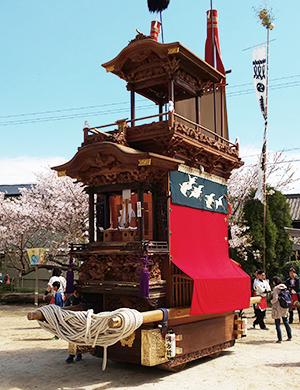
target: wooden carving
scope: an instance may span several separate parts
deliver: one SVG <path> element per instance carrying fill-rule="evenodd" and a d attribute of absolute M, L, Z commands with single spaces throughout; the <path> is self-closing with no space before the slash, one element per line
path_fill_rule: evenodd
<path fill-rule="evenodd" d="M 169 58 L 169 57 L 164 61 L 163 65 L 162 65 L 167 75 L 171 76 L 178 70 L 179 66 L 180 60 L 175 58 Z"/>
<path fill-rule="evenodd" d="M 101 174 L 101 171 L 97 170 L 96 169 L 93 173 L 90 169 L 87 174 L 82 176 L 82 181 L 91 187 L 112 184 L 128 183 L 137 182 L 142 182 L 146 181 L 152 183 L 158 182 L 161 178 L 165 176 L 165 171 L 161 170 L 155 170 L 150 167 L 139 167 L 138 170 L 135 166 L 132 170 L 114 172 L 105 174 Z"/>
<path fill-rule="evenodd" d="M 115 132 L 105 133 L 100 133 L 88 135 L 85 139 L 81 146 L 89 145 L 90 144 L 100 142 L 107 141 L 115 143 L 122 145 L 128 146 L 128 144 L 124 133 L 122 132 L 118 132 L 118 130 L 113 131 Z"/>
<path fill-rule="evenodd" d="M 82 257 L 79 259 L 84 261 L 79 270 L 79 280 L 83 282 L 90 280 L 111 280 L 122 281 L 139 282 L 140 274 L 142 268 L 142 264 L 140 261 L 141 255 L 137 254 L 121 254 L 100 255 L 96 254 L 88 255 L 86 258 Z M 165 256 L 156 254 L 151 257 L 153 261 L 153 265 L 149 265 L 149 281 L 161 281 L 161 273 L 160 266 Z"/>

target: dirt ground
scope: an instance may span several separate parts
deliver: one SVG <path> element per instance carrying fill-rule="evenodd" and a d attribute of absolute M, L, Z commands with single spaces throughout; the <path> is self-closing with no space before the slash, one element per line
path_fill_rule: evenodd
<path fill-rule="evenodd" d="M 189 363 L 183 371 L 176 373 L 165 372 L 157 369 L 127 364 L 119 364 L 108 361 L 107 371 L 102 372 L 101 368 L 102 360 L 86 354 L 81 362 L 66 364 L 64 360 L 68 357 L 67 342 L 60 340 L 51 340 L 52 335 L 39 327 L 37 321 L 27 321 L 26 313 L 35 309 L 29 306 L 6 306 L 0 306 L 0 390 L 60 390 L 155 389 L 223 389 L 234 390 L 287 388 L 300 389 L 300 326 L 298 322 L 292 325 L 293 340 L 290 342 L 284 341 L 280 344 L 276 344 L 276 333 L 275 326 L 268 310 L 266 322 L 270 330 L 249 329 L 247 337 L 237 341 L 234 347 L 224 351 L 215 359 L 205 358 Z M 247 309 L 248 327 L 252 324 L 252 311 Z M 283 341 L 287 338 L 282 324 Z"/>

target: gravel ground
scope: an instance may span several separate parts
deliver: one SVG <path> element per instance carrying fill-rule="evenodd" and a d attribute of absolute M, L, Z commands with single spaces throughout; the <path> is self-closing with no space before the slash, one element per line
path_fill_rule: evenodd
<path fill-rule="evenodd" d="M 156 389 L 160 390 L 187 389 L 213 389 L 244 390 L 286 388 L 300 389 L 300 324 L 296 323 L 292 325 L 293 338 L 291 342 L 284 341 L 280 344 L 276 344 L 276 333 L 275 326 L 268 310 L 266 322 L 270 330 L 249 329 L 247 337 L 237 341 L 234 347 L 224 351 L 215 359 L 205 358 L 189 363 L 183 371 L 176 373 L 161 371 L 157 369 L 127 364 L 119 364 L 108 361 L 107 369 L 103 373 L 101 369 L 102 360 L 94 357 L 89 354 L 83 355 L 83 360 L 69 365 L 64 362 L 68 355 L 67 342 L 60 340 L 51 340 L 52 335 L 39 327 L 37 321 L 28 321 L 26 314 L 35 308 L 30 306 L 14 306 L 2 305 L 0 309 L 0 390 L 81 390 L 128 389 Z M 248 309 L 246 313 L 248 318 L 248 323 L 252 324 L 252 310 Z M 285 330 L 282 324 L 283 340 L 287 339 Z"/>

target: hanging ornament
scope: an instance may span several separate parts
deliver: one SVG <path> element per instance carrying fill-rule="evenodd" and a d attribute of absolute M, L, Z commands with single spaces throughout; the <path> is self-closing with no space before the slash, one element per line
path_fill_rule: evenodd
<path fill-rule="evenodd" d="M 154 264 L 153 263 L 153 261 L 148 259 L 148 243 L 144 242 L 143 244 L 144 248 L 145 256 L 139 261 L 143 263 L 143 267 L 140 274 L 140 292 L 143 297 L 149 297 L 149 274 L 148 265 Z"/>

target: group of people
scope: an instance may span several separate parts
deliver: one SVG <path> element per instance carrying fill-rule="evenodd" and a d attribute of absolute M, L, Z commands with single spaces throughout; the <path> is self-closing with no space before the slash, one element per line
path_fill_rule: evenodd
<path fill-rule="evenodd" d="M 67 284 L 66 279 L 62 276 L 62 272 L 60 267 L 55 267 L 52 272 L 52 276 L 48 282 L 47 288 L 44 294 L 43 299 L 45 301 L 48 294 L 51 293 L 51 298 L 49 304 L 54 304 L 61 307 L 68 307 L 76 305 L 81 302 L 81 298 L 76 285 L 75 285 L 73 289 L 73 293 L 67 298 L 65 298 L 66 284 Z M 65 362 L 70 363 L 74 362 L 75 355 L 69 355 Z M 78 361 L 82 360 L 82 355 L 78 353 L 75 360 Z M 58 339 L 60 338 L 54 335 L 53 339 Z"/>
<path fill-rule="evenodd" d="M 272 282 L 274 287 L 272 293 L 270 285 L 263 270 L 257 270 L 255 273 L 255 278 L 253 282 L 253 296 L 261 296 L 261 302 L 254 304 L 255 317 L 256 317 L 253 323 L 253 329 L 258 324 L 262 330 L 268 330 L 264 322 L 267 306 L 267 296 L 271 291 L 272 297 L 270 301 L 272 305 L 272 317 L 275 321 L 278 340 L 275 342 L 280 343 L 282 342 L 282 335 L 280 325 L 281 317 L 287 333 L 287 341 L 292 341 L 292 334 L 290 324 L 293 324 L 293 312 L 295 308 L 297 309 L 300 323 L 300 309 L 298 301 L 298 295 L 300 292 L 300 280 L 294 267 L 291 267 L 289 271 L 289 277 L 284 284 L 278 275 L 273 277 Z M 286 290 L 290 291 L 292 299 L 292 306 L 285 308 L 280 304 L 280 294 Z"/>
<path fill-rule="evenodd" d="M 8 284 L 9 286 L 10 282 L 10 278 L 9 274 L 5 274 L 5 275 L 4 277 L 1 271 L 0 274 L 0 283 Z"/>

